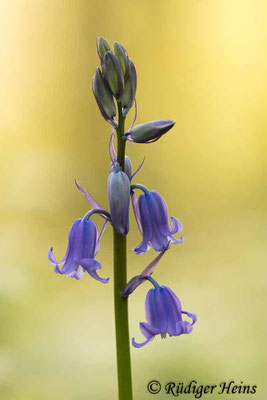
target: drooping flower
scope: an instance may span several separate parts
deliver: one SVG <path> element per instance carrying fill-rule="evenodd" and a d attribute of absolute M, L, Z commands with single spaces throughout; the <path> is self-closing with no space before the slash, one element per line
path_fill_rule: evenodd
<path fill-rule="evenodd" d="M 169 241 L 175 244 L 184 242 L 183 237 L 176 239 L 173 235 L 182 231 L 183 227 L 181 222 L 176 217 L 171 217 L 171 227 L 169 226 L 168 217 L 168 209 L 165 201 L 157 191 L 150 191 L 141 185 L 131 185 L 132 189 L 138 188 L 143 190 L 144 192 L 137 201 L 135 194 L 132 195 L 132 200 L 135 216 L 140 230 L 143 236 L 143 240 L 138 246 L 134 248 L 135 254 L 143 254 L 152 246 L 155 251 L 162 251 L 167 245 Z"/>
<path fill-rule="evenodd" d="M 61 261 L 56 261 L 52 246 L 49 250 L 48 255 L 49 262 L 55 266 L 55 273 L 65 274 L 69 277 L 74 278 L 78 280 L 82 278 L 86 270 L 90 276 L 103 283 L 107 283 L 110 278 L 103 278 L 99 277 L 96 271 L 102 268 L 100 262 L 95 258 L 99 250 L 100 242 L 101 237 L 105 229 L 107 222 L 106 221 L 100 234 L 98 232 L 97 225 L 92 220 L 82 219 L 77 219 L 72 225 L 69 232 L 68 244 L 65 256 Z M 61 270 L 58 266 L 63 264 Z"/>
<path fill-rule="evenodd" d="M 147 323 L 142 321 L 140 324 L 140 329 L 146 339 L 143 343 L 137 343 L 133 337 L 132 340 L 132 345 L 138 348 L 142 347 L 152 341 L 156 335 L 161 334 L 162 338 L 165 338 L 167 333 L 170 336 L 178 336 L 182 334 L 188 334 L 192 332 L 192 327 L 195 323 L 197 319 L 196 314 L 181 310 L 182 309 L 180 301 L 173 291 L 169 287 L 156 285 L 156 287 L 149 290 L 146 297 L 145 303 L 145 307 Z M 182 313 L 193 319 L 191 323 L 182 320 Z"/>
<path fill-rule="evenodd" d="M 130 192 L 130 181 L 126 173 L 120 170 L 119 164 L 117 162 L 115 166 L 115 171 L 110 173 L 108 179 L 108 195 L 110 207 L 111 221 L 113 225 L 118 233 L 126 235 L 129 230 L 129 214 Z"/>

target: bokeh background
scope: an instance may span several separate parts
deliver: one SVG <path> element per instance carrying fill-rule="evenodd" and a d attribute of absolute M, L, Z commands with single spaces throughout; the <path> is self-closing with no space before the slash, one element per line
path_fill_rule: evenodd
<path fill-rule="evenodd" d="M 0 357 L 0 398 L 9 400 L 84 399 L 117 399 L 112 290 L 112 283 L 105 286 L 85 276 L 80 282 L 55 274 L 47 259 L 48 248 L 53 244 L 57 258 L 64 255 L 70 224 L 88 210 L 88 205 L 73 183 L 76 177 L 102 204 L 107 207 L 106 184 L 109 162 L 108 150 L 109 126 L 100 115 L 91 92 L 91 80 L 98 62 L 95 46 L 95 35 L 105 36 L 111 43 L 117 39 L 126 47 L 138 70 L 138 123 L 160 118 L 172 118 L 177 122 L 172 131 L 153 145 L 128 144 L 128 152 L 135 167 L 146 157 L 145 164 L 136 181 L 158 190 L 168 203 L 170 214 L 180 218 L 184 225 L 185 244 L 172 247 L 159 265 L 155 276 L 161 284 L 169 285 L 180 297 L 184 309 L 198 314 L 198 321 L 191 335 L 162 340 L 158 337 L 144 349 L 131 349 L 135 399 L 145 400 L 153 397 L 145 391 L 148 380 L 187 382 L 194 379 L 203 384 L 215 384 L 230 380 L 258 385 L 256 400 L 266 398 L 266 250 L 266 172 L 264 162 L 266 158 L 267 56 L 267 2 L 263 0 L 137 0 L 133 2 L 80 0 L 0 0 L 0 46 L 1 212 Z M 141 342 L 139 322 L 144 320 L 144 300 L 149 284 L 139 288 L 130 299 L 130 333 Z M 131 231 L 129 238 L 129 276 L 139 273 L 154 258 L 153 250 L 143 256 L 133 256 L 130 249 L 141 240 L 131 213 Z M 102 277 L 112 276 L 112 231 L 108 228 L 103 239 L 99 259 L 103 264 Z M 162 393 L 154 398 L 169 398 Z M 252 395 L 235 395 L 247 399 Z M 212 400 L 223 397 L 213 394 Z"/>

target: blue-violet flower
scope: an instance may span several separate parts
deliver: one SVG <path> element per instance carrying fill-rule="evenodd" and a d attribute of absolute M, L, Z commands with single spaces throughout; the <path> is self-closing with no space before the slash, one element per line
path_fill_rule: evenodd
<path fill-rule="evenodd" d="M 162 251 L 167 245 L 170 240 L 173 244 L 181 243 L 184 241 L 183 237 L 176 239 L 173 235 L 182 231 L 183 227 L 181 222 L 177 218 L 171 217 L 171 227 L 169 226 L 168 217 L 168 209 L 165 201 L 158 192 L 145 189 L 145 193 L 140 195 L 137 202 L 136 196 L 132 193 L 132 200 L 135 216 L 140 230 L 143 236 L 143 240 L 138 246 L 134 248 L 135 254 L 143 254 L 152 246 L 155 251 Z M 131 187 L 138 187 L 142 185 L 134 185 Z"/>
<path fill-rule="evenodd" d="M 140 323 L 140 329 L 146 339 L 143 343 L 137 343 L 133 337 L 132 340 L 132 346 L 139 348 L 147 344 L 153 340 L 156 335 L 161 334 L 162 338 L 165 338 L 167 333 L 170 336 L 178 336 L 182 334 L 188 334 L 192 332 L 192 327 L 195 323 L 197 319 L 196 314 L 185 311 L 182 311 L 182 309 L 180 301 L 173 291 L 169 288 L 165 286 L 157 286 L 157 287 L 150 289 L 146 297 L 145 304 L 146 318 L 149 323 L 143 322 Z M 182 314 L 185 314 L 192 319 L 191 323 L 182 320 Z"/>
<path fill-rule="evenodd" d="M 100 240 L 106 225 L 106 221 L 100 235 L 99 234 L 96 224 L 91 220 L 81 219 L 77 219 L 72 225 L 69 232 L 68 244 L 65 256 L 61 261 L 56 261 L 52 246 L 49 250 L 48 255 L 49 262 L 55 266 L 55 273 L 65 274 L 69 277 L 74 278 L 78 280 L 81 279 L 86 270 L 90 276 L 103 283 L 107 283 L 110 278 L 100 278 L 95 270 L 101 269 L 101 264 L 95 258 L 99 250 L 100 244 Z M 62 263 L 63 265 L 61 269 L 59 267 Z"/>

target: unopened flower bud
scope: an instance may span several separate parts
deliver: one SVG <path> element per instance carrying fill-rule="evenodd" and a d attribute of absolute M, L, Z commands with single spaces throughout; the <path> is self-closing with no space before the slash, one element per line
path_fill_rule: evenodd
<path fill-rule="evenodd" d="M 128 55 L 124 47 L 118 42 L 114 42 L 114 52 L 120 63 L 121 68 L 124 76 L 125 76 L 128 74 L 129 64 L 129 60 Z"/>
<path fill-rule="evenodd" d="M 107 51 L 111 51 L 111 49 L 106 39 L 102 37 L 100 37 L 97 41 L 97 49 L 98 53 L 101 63 L 103 62 L 104 56 Z"/>
<path fill-rule="evenodd" d="M 125 163 L 124 168 L 125 172 L 129 178 L 130 179 L 131 179 L 132 173 L 132 166 L 130 158 L 127 156 L 125 156 Z"/>
<path fill-rule="evenodd" d="M 113 119 L 116 115 L 116 109 L 112 94 L 106 82 L 105 81 L 99 68 L 97 68 L 93 79 L 92 86 L 93 92 L 97 103 L 101 113 L 105 120 L 110 123 L 116 128 L 118 124 Z"/>
<path fill-rule="evenodd" d="M 104 57 L 103 66 L 105 77 L 109 85 L 111 91 L 114 96 L 118 99 L 122 96 L 123 90 L 123 81 L 124 83 L 123 75 L 119 60 L 118 59 L 111 51 L 109 51 L 105 53 Z"/>
<path fill-rule="evenodd" d="M 132 166 L 130 158 L 127 156 L 125 156 L 124 167 L 124 171 L 127 175 L 129 179 L 131 179 L 132 173 Z M 110 173 L 115 171 L 116 167 L 114 166 L 116 165 L 111 162 L 109 171 Z"/>
<path fill-rule="evenodd" d="M 121 100 L 122 105 L 123 109 L 123 117 L 125 117 L 132 106 L 134 102 L 136 94 L 137 84 L 137 76 L 135 66 L 132 60 L 129 59 L 129 72 L 125 82 L 124 91 Z"/>
<path fill-rule="evenodd" d="M 129 214 L 130 192 L 130 181 L 126 173 L 120 171 L 118 162 L 116 164 L 115 171 L 110 173 L 108 179 L 108 194 L 110 209 L 111 217 L 111 221 L 114 227 L 118 233 L 126 235 L 129 230 Z"/>
<path fill-rule="evenodd" d="M 157 120 L 135 126 L 130 132 L 126 133 L 125 137 L 129 140 L 134 142 L 141 143 L 149 143 L 158 140 L 161 136 L 167 132 L 174 126 L 175 122 L 171 120 Z"/>

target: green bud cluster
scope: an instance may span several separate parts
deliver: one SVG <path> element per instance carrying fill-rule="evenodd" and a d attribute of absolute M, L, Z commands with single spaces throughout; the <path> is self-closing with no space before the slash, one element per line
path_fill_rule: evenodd
<path fill-rule="evenodd" d="M 102 37 L 97 40 L 97 49 L 100 60 L 101 68 L 97 68 L 94 76 L 92 85 L 95 98 L 102 115 L 106 121 L 116 128 L 118 124 L 114 119 L 116 116 L 116 109 L 114 99 L 121 103 L 123 117 L 125 118 L 129 110 L 133 106 L 136 94 L 137 84 L 137 76 L 135 66 L 132 60 L 128 56 L 127 52 L 121 44 L 117 42 L 114 43 L 114 53 L 105 38 Z"/>

